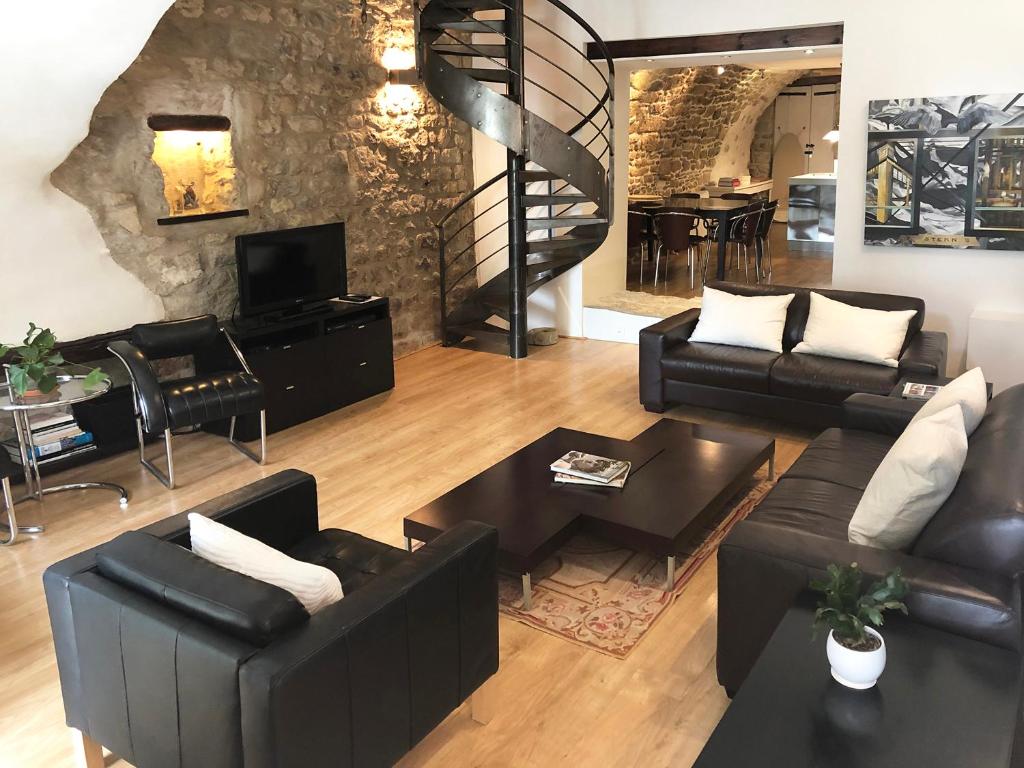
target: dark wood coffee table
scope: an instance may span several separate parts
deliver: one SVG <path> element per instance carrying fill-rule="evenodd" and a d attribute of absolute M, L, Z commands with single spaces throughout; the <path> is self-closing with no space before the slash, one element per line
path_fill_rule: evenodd
<path fill-rule="evenodd" d="M 427 542 L 465 520 L 478 520 L 499 529 L 499 567 L 522 575 L 525 607 L 530 610 L 531 571 L 577 531 L 584 530 L 620 545 L 667 558 L 667 589 L 671 589 L 675 575 L 675 555 L 684 543 L 696 536 L 766 461 L 774 478 L 774 439 L 724 428 L 663 419 L 629 442 L 562 428 L 556 429 L 412 514 L 403 520 L 407 547 L 415 540 Z M 631 473 L 624 489 L 563 485 L 554 482 L 549 465 L 571 449 L 633 462 Z"/>
<path fill-rule="evenodd" d="M 1017 765 L 1011 758 L 1018 721 L 1019 654 L 925 626 L 898 615 L 886 619 L 884 630 L 888 663 L 876 687 L 862 692 L 845 688 L 831 679 L 823 635 L 811 644 L 812 606 L 794 607 L 786 614 L 697 760 L 693 768 L 733 768 L 750 765 L 765 768 L 825 767 L 846 768 L 975 768 Z"/>

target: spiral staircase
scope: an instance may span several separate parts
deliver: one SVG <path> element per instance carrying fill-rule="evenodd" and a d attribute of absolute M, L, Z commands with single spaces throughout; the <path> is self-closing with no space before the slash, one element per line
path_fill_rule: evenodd
<path fill-rule="evenodd" d="M 614 65 L 604 43 L 586 21 L 559 0 L 540 0 L 530 5 L 535 15 L 526 14 L 522 0 L 421 0 L 416 4 L 417 66 L 426 89 L 451 113 L 507 148 L 507 168 L 462 198 L 438 223 L 440 259 L 442 341 L 447 347 L 469 338 L 507 342 L 510 357 L 519 358 L 527 355 L 527 296 L 581 262 L 605 241 L 612 216 L 613 108 Z M 579 43 L 594 42 L 606 60 L 606 71 L 589 59 Z M 497 271 L 482 283 L 478 275 Z"/>

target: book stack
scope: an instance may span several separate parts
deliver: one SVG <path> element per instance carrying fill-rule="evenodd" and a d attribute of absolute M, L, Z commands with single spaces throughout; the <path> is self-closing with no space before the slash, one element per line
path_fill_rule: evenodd
<path fill-rule="evenodd" d="M 550 468 L 555 474 L 554 480 L 559 483 L 589 486 L 623 488 L 631 467 L 631 462 L 611 459 L 577 451 L 570 451 L 552 464 Z"/>
<path fill-rule="evenodd" d="M 68 412 L 57 412 L 30 418 L 30 425 L 36 460 L 40 466 L 74 455 L 96 450 L 93 435 L 79 427 L 72 413 Z M 2 446 L 16 463 L 21 464 L 21 455 L 17 437 L 3 440 Z"/>

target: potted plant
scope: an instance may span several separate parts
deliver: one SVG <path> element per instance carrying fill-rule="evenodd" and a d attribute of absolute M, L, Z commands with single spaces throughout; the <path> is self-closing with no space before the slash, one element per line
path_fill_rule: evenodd
<path fill-rule="evenodd" d="M 902 600 L 908 591 L 899 569 L 894 570 L 865 590 L 862 589 L 863 576 L 857 564 L 848 566 L 828 565 L 826 579 L 811 581 L 812 590 L 822 593 L 814 619 L 815 634 L 823 628 L 828 628 L 827 653 L 833 678 L 845 686 L 856 689 L 868 689 L 875 685 L 885 667 L 886 653 L 884 640 L 878 630 L 883 624 L 883 612 L 890 610 L 898 610 L 906 614 L 908 610 Z"/>
<path fill-rule="evenodd" d="M 30 322 L 28 332 L 20 345 L 9 346 L 0 343 L 0 358 L 5 357 L 10 351 L 13 360 L 5 366 L 7 378 L 13 393 L 19 397 L 47 395 L 57 390 L 59 382 L 56 369 L 65 362 L 61 353 L 53 350 L 57 340 L 50 328 L 41 328 Z M 84 378 L 83 384 L 86 389 L 94 388 L 109 378 L 100 368 L 94 368 Z"/>

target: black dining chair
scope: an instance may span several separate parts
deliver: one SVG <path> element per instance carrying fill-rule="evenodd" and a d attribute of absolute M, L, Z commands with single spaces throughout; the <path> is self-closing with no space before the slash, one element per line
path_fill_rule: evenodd
<path fill-rule="evenodd" d="M 725 193 L 721 195 L 721 199 L 728 200 L 748 201 L 752 200 L 754 196 L 748 193 Z"/>
<path fill-rule="evenodd" d="M 18 529 L 13 498 L 10 485 L 10 478 L 14 477 L 19 472 L 19 468 L 2 447 L 0 447 L 0 502 L 7 519 L 6 524 L 0 524 L 0 529 L 6 525 L 7 535 L 5 539 L 0 540 L 0 545 L 12 545 L 17 538 Z"/>
<path fill-rule="evenodd" d="M 759 219 L 757 230 L 755 237 L 761 243 L 762 261 L 759 265 L 760 271 L 759 276 L 767 281 L 771 281 L 772 273 L 771 249 L 770 232 L 779 203 L 779 200 L 772 200 L 765 205 L 762 214 Z M 764 269 L 767 262 L 767 270 Z"/>
<path fill-rule="evenodd" d="M 648 229 L 651 225 L 651 215 L 646 212 L 632 207 L 628 210 L 627 227 L 627 253 L 640 248 L 640 283 L 643 285 L 644 263 L 651 255 L 647 253 L 648 247 Z"/>
<path fill-rule="evenodd" d="M 669 255 L 673 252 L 686 252 L 690 274 L 691 290 L 694 286 L 695 272 L 699 248 L 710 243 L 706 236 L 697 235 L 695 231 L 696 217 L 691 213 L 679 210 L 663 209 L 654 214 L 655 227 L 660 240 L 655 265 L 655 287 L 657 283 L 662 253 L 665 252 L 665 285 L 668 281 Z"/>
<path fill-rule="evenodd" d="M 129 340 L 112 341 L 107 348 L 127 367 L 132 383 L 140 462 L 169 489 L 175 488 L 172 437 L 175 431 L 200 426 L 206 423 L 229 420 L 228 441 L 239 451 L 257 463 L 264 464 L 266 460 L 266 418 L 263 385 L 252 372 L 231 336 L 221 327 L 214 315 L 204 315 L 187 319 L 136 325 L 131 330 Z M 221 342 L 227 343 L 242 369 L 164 381 L 158 380 L 150 361 L 193 356 L 211 349 Z M 260 429 L 260 453 L 256 453 L 235 439 L 236 417 L 258 413 Z M 145 457 L 144 435 L 163 436 L 168 469 L 165 475 Z"/>
<path fill-rule="evenodd" d="M 669 198 L 670 204 L 672 200 L 688 200 L 699 199 L 703 196 L 699 193 L 695 192 L 684 192 L 680 193 L 673 193 Z"/>
<path fill-rule="evenodd" d="M 738 263 L 741 247 L 743 256 L 745 281 L 749 283 L 749 249 L 755 246 L 755 240 L 760 220 L 765 205 L 761 200 L 748 206 L 734 218 L 730 220 L 730 226 L 728 242 L 734 246 L 736 257 L 735 263 Z M 759 283 L 759 277 L 755 267 L 755 277 Z"/>

